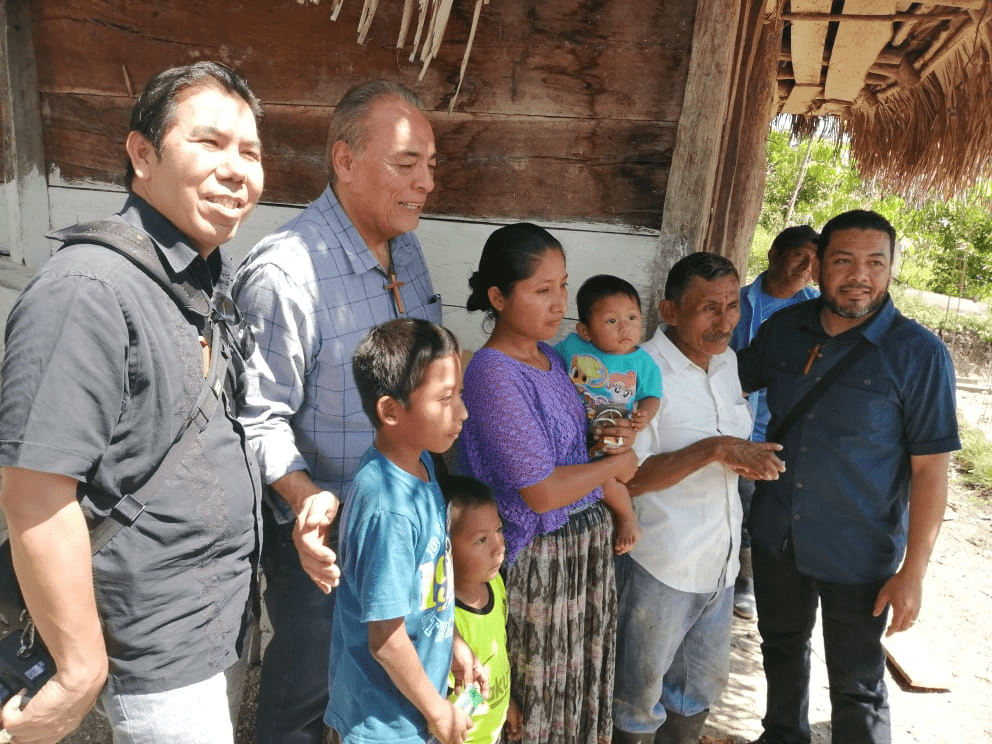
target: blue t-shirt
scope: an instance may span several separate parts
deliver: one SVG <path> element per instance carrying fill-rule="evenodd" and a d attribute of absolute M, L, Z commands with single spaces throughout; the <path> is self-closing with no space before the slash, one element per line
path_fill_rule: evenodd
<path fill-rule="evenodd" d="M 777 298 L 764 292 L 763 285 L 767 272 L 762 272 L 753 283 L 742 287 L 740 291 L 740 319 L 731 337 L 730 347 L 736 351 L 746 348 L 755 337 L 761 324 L 777 311 L 797 303 L 820 296 L 819 289 L 808 285 L 789 298 Z M 765 388 L 751 392 L 747 397 L 755 420 L 751 437 L 752 441 L 764 442 L 770 415 L 768 408 Z"/>
<path fill-rule="evenodd" d="M 428 676 L 440 694 L 445 694 L 452 653 L 455 605 L 446 524 L 447 512 L 430 457 L 426 452 L 420 457 L 430 476 L 429 484 L 400 468 L 373 447 L 366 452 L 347 497 L 341 520 L 340 564 L 343 578 L 337 592 L 330 656 L 329 702 L 324 721 L 342 735 L 344 742 L 422 743 L 430 733 L 421 714 L 402 694 L 369 651 L 368 623 L 404 617 L 406 629 Z"/>
<path fill-rule="evenodd" d="M 605 353 L 580 337 L 575 333 L 571 333 L 555 346 L 572 380 L 583 399 L 590 419 L 594 417 L 597 410 L 607 405 L 619 406 L 629 411 L 633 411 L 635 402 L 646 397 L 662 397 L 662 375 L 657 365 L 647 352 L 639 347 L 629 354 L 617 355 Z"/>

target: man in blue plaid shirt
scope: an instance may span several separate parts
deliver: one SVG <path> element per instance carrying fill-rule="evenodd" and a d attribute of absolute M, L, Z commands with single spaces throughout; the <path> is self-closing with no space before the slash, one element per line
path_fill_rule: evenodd
<path fill-rule="evenodd" d="M 291 221 L 264 239 L 247 254 L 235 281 L 234 296 L 257 336 L 258 350 L 249 362 L 247 399 L 241 417 L 267 486 L 263 512 L 265 534 L 262 563 L 266 579 L 265 604 L 275 632 L 263 660 L 256 729 L 258 744 L 322 744 L 333 593 L 338 577 L 331 526 L 363 453 L 373 442 L 373 429 L 363 411 L 350 368 L 353 350 L 370 327 L 404 315 L 441 322 L 441 305 L 434 292 L 415 229 L 428 194 L 433 190 L 436 153 L 432 129 L 416 95 L 401 85 L 378 80 L 349 90 L 334 111 L 329 134 L 329 185 L 320 196 Z"/>

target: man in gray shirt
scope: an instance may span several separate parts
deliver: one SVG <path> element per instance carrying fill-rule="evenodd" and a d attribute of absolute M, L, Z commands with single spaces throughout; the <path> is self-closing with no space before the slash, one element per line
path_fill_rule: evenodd
<path fill-rule="evenodd" d="M 92 559 L 84 507 L 97 514 L 108 508 L 96 494 L 131 495 L 150 478 L 190 418 L 204 383 L 210 334 L 206 317 L 186 315 L 158 282 L 124 256 L 95 241 L 65 246 L 46 263 L 21 294 L 9 317 L 0 406 L 0 504 L 6 514 L 15 569 L 29 611 L 58 668 L 54 677 L 22 709 L 17 695 L 1 711 L 3 729 L 17 741 L 56 742 L 75 728 L 99 695 L 118 744 L 139 741 L 229 744 L 233 738 L 226 674 L 238 660 L 250 616 L 259 542 L 257 466 L 245 450 L 243 433 L 227 391 L 177 467 L 172 470 L 133 524 L 122 527 Z M 112 219 L 119 230 L 150 239 L 164 271 L 216 310 L 233 272 L 217 247 L 231 238 L 260 197 L 263 180 L 257 125 L 261 106 L 242 78 L 222 64 L 202 62 L 165 71 L 154 77 L 136 103 L 127 140 L 129 195 L 122 211 Z M 81 483 L 87 486 L 84 498 L 76 498 Z M 240 352 L 223 342 L 232 358 Z"/>

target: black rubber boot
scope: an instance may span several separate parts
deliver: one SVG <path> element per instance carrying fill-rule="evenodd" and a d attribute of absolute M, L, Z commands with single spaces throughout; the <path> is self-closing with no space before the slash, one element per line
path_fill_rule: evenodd
<path fill-rule="evenodd" d="M 612 744 L 651 744 L 654 740 L 654 734 L 641 734 L 626 732 L 614 726 L 612 738 Z"/>
<path fill-rule="evenodd" d="M 666 721 L 657 731 L 654 738 L 654 744 L 698 744 L 709 711 L 707 710 L 692 716 L 683 716 L 667 711 Z"/>

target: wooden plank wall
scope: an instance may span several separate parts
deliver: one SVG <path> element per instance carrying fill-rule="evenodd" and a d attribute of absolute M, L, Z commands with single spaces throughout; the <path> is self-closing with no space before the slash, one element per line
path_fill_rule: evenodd
<path fill-rule="evenodd" d="M 356 45 L 356 27 L 362 0 L 346 0 L 338 21 L 329 21 L 330 0 L 314 6 L 291 0 L 172 0 L 31 0 L 47 164 L 64 178 L 121 183 L 123 140 L 133 96 L 156 70 L 206 57 L 218 59 L 242 70 L 265 105 L 266 202 L 299 204 L 311 200 L 325 185 L 324 157 L 326 126 L 333 105 L 353 83 L 378 75 L 405 82 L 423 96 L 431 112 L 441 158 L 437 190 L 428 205 L 430 213 L 473 218 L 520 218 L 603 222 L 658 229 L 686 80 L 696 0 L 492 0 L 483 10 L 468 69 L 453 114 L 446 113 L 454 90 L 475 2 L 455 3 L 441 54 L 418 84 L 420 66 L 395 49 L 402 1 L 382 0 L 365 46 Z"/>

